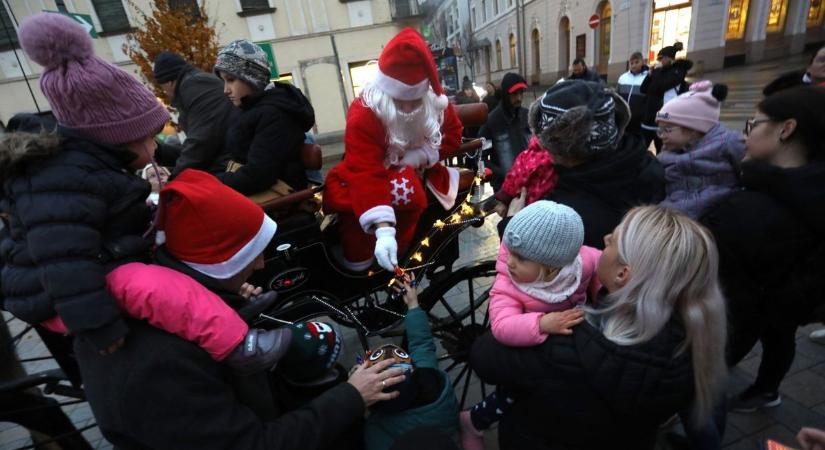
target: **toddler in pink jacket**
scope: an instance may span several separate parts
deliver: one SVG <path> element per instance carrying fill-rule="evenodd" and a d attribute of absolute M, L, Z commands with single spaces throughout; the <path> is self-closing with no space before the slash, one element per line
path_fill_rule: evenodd
<path fill-rule="evenodd" d="M 271 330 L 250 329 L 242 315 L 251 320 L 275 301 L 275 292 L 250 297 L 247 304 L 236 311 L 219 296 L 188 275 L 164 266 L 134 262 L 118 266 L 106 275 L 107 288 L 123 311 L 130 317 L 143 320 L 158 328 L 195 343 L 208 352 L 214 360 L 223 362 L 241 373 L 251 373 L 272 368 L 283 359 L 298 360 L 317 366 L 315 372 L 297 366 L 293 378 L 304 378 L 316 373 L 320 376 L 334 364 L 341 347 L 340 338 L 329 325 L 317 322 L 302 323 Z M 164 246 L 164 251 L 194 271 L 197 276 L 204 275 L 223 289 L 233 292 L 240 287 L 247 291 L 245 282 L 254 269 L 263 267 L 263 252 L 275 234 L 277 226 L 257 205 L 208 174 L 191 169 L 183 172 L 160 191 L 159 240 Z M 56 316 L 41 324 L 51 331 L 67 334 L 68 330 L 60 317 Z"/>
<path fill-rule="evenodd" d="M 496 266 L 497 275 L 490 293 L 489 311 L 492 333 L 499 342 L 514 347 L 526 347 L 542 344 L 550 334 L 567 335 L 572 333 L 571 328 L 584 320 L 584 313 L 577 307 L 586 303 L 589 297 L 594 298 L 601 285 L 596 274 L 596 267 L 602 251 L 583 245 L 584 227 L 581 218 L 572 208 L 551 201 L 541 200 L 529 205 L 515 215 L 506 226 Z M 498 420 L 514 401 L 505 388 L 499 386 L 496 391 L 471 409 L 461 413 L 462 441 L 465 450 L 483 449 L 482 432 Z"/>

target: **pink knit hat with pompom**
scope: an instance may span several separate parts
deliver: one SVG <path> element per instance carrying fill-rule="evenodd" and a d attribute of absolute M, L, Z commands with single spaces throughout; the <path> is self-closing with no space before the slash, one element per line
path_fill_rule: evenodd
<path fill-rule="evenodd" d="M 726 98 L 728 90 L 725 84 L 714 84 L 706 79 L 692 84 L 689 91 L 673 99 L 665 104 L 656 115 L 656 122 L 664 121 L 701 132 L 706 133 L 719 122 L 721 102 Z"/>
<path fill-rule="evenodd" d="M 56 13 L 38 13 L 22 21 L 19 30 L 19 40 L 24 51 L 32 60 L 44 67 L 39 86 L 47 98 L 58 121 L 61 125 L 81 132 L 105 144 L 120 145 L 153 135 L 162 129 L 169 118 L 168 112 L 148 89 L 128 73 L 94 55 L 92 41 L 86 30 L 72 19 Z"/>

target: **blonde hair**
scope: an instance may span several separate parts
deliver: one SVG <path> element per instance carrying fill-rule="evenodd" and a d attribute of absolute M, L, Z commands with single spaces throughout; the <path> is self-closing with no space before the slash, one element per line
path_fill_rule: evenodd
<path fill-rule="evenodd" d="M 676 353 L 691 352 L 695 391 L 693 410 L 696 420 L 704 420 L 708 417 L 721 390 L 727 373 L 724 357 L 726 341 L 726 324 L 725 303 L 718 281 L 718 255 L 714 239 L 708 230 L 681 213 L 658 206 L 636 207 L 628 212 L 614 233 L 620 262 L 629 266 L 632 276 L 626 285 L 608 295 L 605 302 L 608 306 L 599 310 L 590 310 L 591 315 L 599 316 L 605 337 L 620 345 L 634 345 L 649 341 L 665 327 L 675 312 L 681 320 L 687 337 Z"/>

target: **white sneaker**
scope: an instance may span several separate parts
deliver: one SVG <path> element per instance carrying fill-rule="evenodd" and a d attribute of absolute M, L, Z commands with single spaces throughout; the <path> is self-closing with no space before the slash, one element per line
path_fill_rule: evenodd
<path fill-rule="evenodd" d="M 814 342 L 820 344 L 825 345 L 825 328 L 820 328 L 820 329 L 813 331 L 809 334 L 809 339 Z"/>

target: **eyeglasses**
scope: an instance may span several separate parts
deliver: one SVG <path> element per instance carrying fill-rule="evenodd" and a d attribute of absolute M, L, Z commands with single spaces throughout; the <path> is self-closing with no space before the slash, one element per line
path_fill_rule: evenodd
<path fill-rule="evenodd" d="M 763 123 L 771 122 L 771 119 L 763 119 L 757 120 L 753 118 L 749 118 L 751 119 L 746 120 L 744 131 L 745 136 L 749 136 L 749 135 L 755 127 Z"/>
<path fill-rule="evenodd" d="M 660 137 L 667 135 L 673 132 L 677 127 L 665 127 L 659 126 L 657 130 L 657 135 Z"/>

